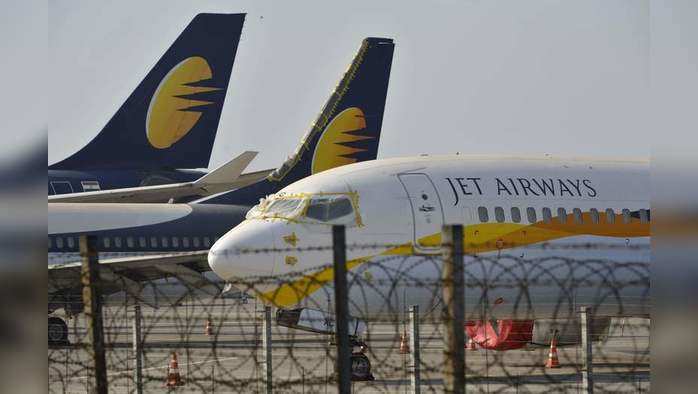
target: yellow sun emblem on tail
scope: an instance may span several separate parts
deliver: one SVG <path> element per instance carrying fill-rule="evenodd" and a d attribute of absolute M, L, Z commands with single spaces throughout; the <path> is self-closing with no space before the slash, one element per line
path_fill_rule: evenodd
<path fill-rule="evenodd" d="M 220 90 L 220 88 L 196 85 L 201 82 L 212 78 L 212 70 L 204 58 L 196 56 L 187 58 L 172 68 L 159 84 L 150 102 L 146 119 L 146 133 L 149 144 L 158 149 L 164 149 L 168 148 L 185 136 L 195 126 L 202 114 L 202 106 L 213 104 L 213 102 L 197 99 L 197 94 Z"/>
<path fill-rule="evenodd" d="M 355 132 L 365 131 L 366 127 L 366 122 L 364 114 L 361 109 L 354 107 L 350 107 L 341 112 L 328 124 L 319 140 L 313 156 L 312 165 L 312 174 L 340 166 L 357 162 L 358 160 L 355 154 L 368 150 L 367 147 L 362 146 L 361 141 L 371 140 L 376 137 L 363 135 Z"/>

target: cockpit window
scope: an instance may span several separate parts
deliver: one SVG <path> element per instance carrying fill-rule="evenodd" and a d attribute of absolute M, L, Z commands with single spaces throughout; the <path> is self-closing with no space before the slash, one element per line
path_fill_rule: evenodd
<path fill-rule="evenodd" d="M 301 205 L 303 201 L 300 199 L 280 199 L 276 200 L 272 200 L 266 209 L 268 213 L 282 217 L 288 217 L 296 212 Z"/>
<path fill-rule="evenodd" d="M 306 217 L 320 221 L 327 222 L 335 220 L 353 213 L 353 208 L 351 202 L 347 197 L 330 197 L 316 198 L 312 199 L 306 211 Z"/>
<path fill-rule="evenodd" d="M 308 193 L 297 195 L 273 195 L 261 200 L 259 204 L 252 208 L 246 216 L 247 219 L 264 218 L 274 218 L 290 220 L 299 222 L 343 224 L 351 225 L 352 224 L 361 225 L 361 221 L 356 209 L 358 196 L 354 193 Z"/>
<path fill-rule="evenodd" d="M 259 218 L 263 217 L 270 218 L 276 217 L 289 219 L 297 216 L 304 203 L 302 198 L 271 198 L 261 199 L 259 204 L 253 207 L 246 216 L 246 218 Z"/>

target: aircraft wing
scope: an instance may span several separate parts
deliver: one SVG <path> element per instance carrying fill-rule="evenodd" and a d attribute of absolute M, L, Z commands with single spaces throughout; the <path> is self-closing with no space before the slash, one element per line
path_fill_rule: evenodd
<path fill-rule="evenodd" d="M 190 252 L 165 253 L 133 257 L 99 259 L 99 272 L 100 278 L 99 287 L 103 294 L 109 294 L 122 291 L 138 299 L 144 287 L 144 282 L 169 278 L 176 278 L 189 288 L 203 290 L 214 295 L 219 293 L 220 289 L 202 274 L 210 270 L 207 260 L 208 250 Z M 51 265 L 48 268 L 48 283 L 49 303 L 59 304 L 69 295 L 81 294 L 82 289 L 81 278 L 81 262 L 72 262 L 71 263 Z"/>
<path fill-rule="evenodd" d="M 256 156 L 258 152 L 246 151 L 225 164 L 217 168 L 193 182 L 189 182 L 159 185 L 86 192 L 49 196 L 47 202 L 99 203 L 150 203 L 174 201 L 179 202 L 189 201 L 210 195 L 246 186 L 264 179 L 273 169 L 265 170 L 242 174 L 242 172 Z"/>

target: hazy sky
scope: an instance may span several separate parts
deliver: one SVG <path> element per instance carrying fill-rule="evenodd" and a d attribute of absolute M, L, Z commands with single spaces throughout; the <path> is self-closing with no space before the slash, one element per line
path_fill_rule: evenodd
<path fill-rule="evenodd" d="M 244 150 L 261 151 L 251 168 L 276 167 L 297 146 L 366 36 L 394 37 L 396 45 L 378 158 L 433 153 L 477 153 L 586 155 L 603 156 L 649 156 L 650 148 L 648 113 L 650 22 L 648 1 L 456 1 L 429 2 L 375 1 L 328 2 L 322 1 L 126 1 L 115 2 L 49 1 L 48 103 L 49 127 L 49 164 L 71 155 L 94 137 L 197 12 L 248 12 L 213 152 L 212 167 L 221 164 Z"/>

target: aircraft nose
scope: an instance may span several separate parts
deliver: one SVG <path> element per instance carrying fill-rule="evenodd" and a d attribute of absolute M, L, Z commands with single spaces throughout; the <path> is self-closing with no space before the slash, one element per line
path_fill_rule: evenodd
<path fill-rule="evenodd" d="M 260 275 L 268 275 L 273 272 L 275 261 L 274 253 L 263 251 L 275 248 L 273 224 L 258 220 L 245 221 L 231 230 L 218 240 L 210 249 L 208 255 L 208 262 L 211 269 L 224 280 Z"/>

